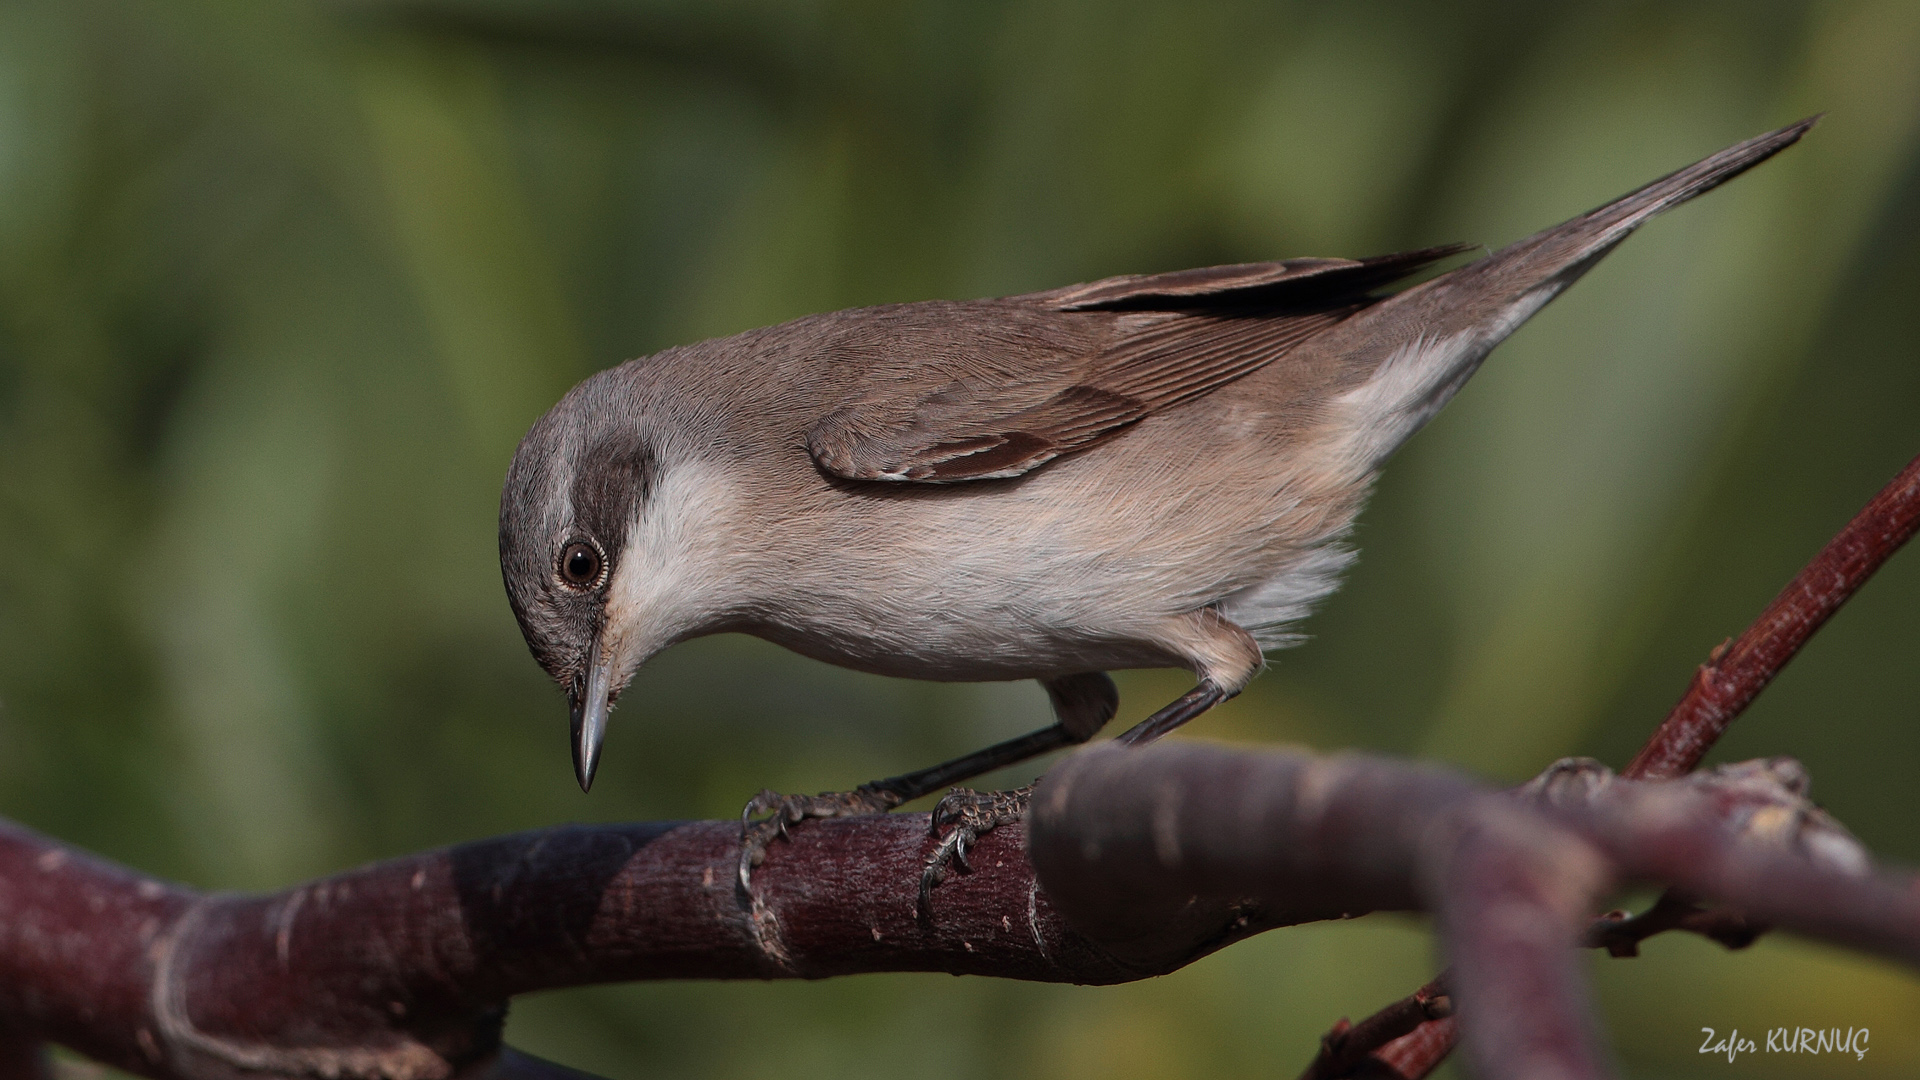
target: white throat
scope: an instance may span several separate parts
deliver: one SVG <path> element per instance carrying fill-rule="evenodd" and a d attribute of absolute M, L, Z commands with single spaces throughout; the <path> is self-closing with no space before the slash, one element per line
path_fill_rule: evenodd
<path fill-rule="evenodd" d="M 600 654 L 611 663 L 614 687 L 623 687 L 642 663 L 675 642 L 703 631 L 725 612 L 736 579 L 727 564 L 738 502 L 731 482 L 718 470 L 696 464 L 680 464 L 664 469 L 629 529 L 609 583 Z"/>

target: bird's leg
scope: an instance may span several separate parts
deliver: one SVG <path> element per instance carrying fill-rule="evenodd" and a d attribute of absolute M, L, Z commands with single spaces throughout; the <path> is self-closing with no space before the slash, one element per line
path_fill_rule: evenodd
<path fill-rule="evenodd" d="M 1058 724 L 922 770 L 860 785 L 852 791 L 811 795 L 784 795 L 767 789 L 755 796 L 742 811 L 742 847 L 738 871 L 741 887 L 750 887 L 751 870 L 763 862 L 769 845 L 777 838 L 785 838 L 789 827 L 811 818 L 828 818 L 883 813 L 954 783 L 1078 742 Z M 771 816 L 758 821 L 753 818 L 771 812 Z"/>
<path fill-rule="evenodd" d="M 922 770 L 864 784 L 852 791 L 814 795 L 785 795 L 765 789 L 748 802 L 742 813 L 742 847 L 737 875 L 742 889 L 750 887 L 751 870 L 763 862 L 772 840 L 787 836 L 788 827 L 811 818 L 830 818 L 887 812 L 907 802 L 971 778 L 1068 746 L 1086 741 L 1117 712 L 1118 692 L 1107 675 L 1095 671 L 1043 680 L 1059 720 L 1055 725 Z M 771 814 L 762 820 L 752 820 L 762 814 Z"/>
<path fill-rule="evenodd" d="M 1169 621 L 1164 627 L 1164 643 L 1171 652 L 1188 656 L 1201 677 L 1197 686 L 1119 737 L 1124 745 L 1140 745 L 1154 741 L 1236 694 L 1250 680 L 1264 661 L 1260 646 L 1250 634 L 1209 607 Z M 931 890 L 946 877 L 950 863 L 966 870 L 965 852 L 983 833 L 1023 818 L 1032 786 L 1006 792 L 978 792 L 955 788 L 935 806 L 930 827 L 936 835 L 948 827 L 924 868 L 920 893 L 921 911 L 925 913 Z"/>
<path fill-rule="evenodd" d="M 1153 742 L 1195 718 L 1233 695 L 1209 679 L 1203 679 L 1196 687 L 1119 736 L 1116 741 L 1129 746 L 1144 745 Z"/>
<path fill-rule="evenodd" d="M 983 834 L 1001 826 L 1022 820 L 1034 785 L 1029 784 L 1014 790 L 983 792 L 955 787 L 933 809 L 929 828 L 938 836 L 944 826 L 947 830 L 924 867 L 920 890 L 920 911 L 927 911 L 931 890 L 947 877 L 949 865 L 956 865 L 964 872 L 971 871 L 966 860 L 967 849 Z M 1141 745 L 1156 740 L 1233 695 L 1208 678 L 1180 697 L 1116 739 L 1126 745 Z"/>

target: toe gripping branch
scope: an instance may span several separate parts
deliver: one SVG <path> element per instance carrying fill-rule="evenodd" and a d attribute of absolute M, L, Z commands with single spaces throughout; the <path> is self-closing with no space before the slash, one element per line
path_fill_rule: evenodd
<path fill-rule="evenodd" d="M 853 791 L 815 795 L 784 795 L 768 789 L 757 794 L 742 810 L 742 843 L 736 876 L 742 890 L 751 890 L 751 871 L 764 862 L 769 845 L 776 839 L 789 839 L 789 827 L 808 820 L 887 813 L 901 805 L 967 779 L 1083 741 L 1060 723 L 925 769 L 861 785 Z M 953 855 L 945 841 L 934 853 L 943 868 L 931 880 L 936 884 L 944 875 L 944 862 Z M 988 819 L 962 812 L 955 821 L 984 821 Z M 977 832 L 956 843 L 963 856 L 964 845 L 977 838 Z M 923 880 L 922 898 L 932 886 Z M 934 875 L 935 865 L 930 859 L 927 872 Z M 765 820 L 752 820 L 760 815 L 771 813 Z M 1019 820 L 1017 809 L 1009 820 Z"/>
<path fill-rule="evenodd" d="M 767 789 L 755 796 L 742 810 L 742 844 L 736 876 L 742 890 L 750 891 L 752 870 L 763 864 L 772 842 L 789 838 L 789 828 L 806 820 L 886 813 L 910 801 L 977 776 L 1088 740 L 1100 725 L 1083 719 L 1097 713 L 1102 724 L 1113 712 L 1112 683 L 1102 674 L 1091 688 L 1068 682 L 1064 692 L 1092 695 L 1087 707 L 1063 706 L 1061 685 L 1047 686 L 1062 717 L 1076 716 L 1076 723 L 1062 722 L 925 769 L 865 784 L 851 791 L 816 795 L 786 795 Z M 926 860 L 918 895 L 919 911 L 927 913 L 931 890 L 948 877 L 950 865 L 969 873 L 966 852 L 986 832 L 1022 820 L 1032 785 L 1009 791 L 979 792 L 955 787 L 934 807 L 929 832 L 940 840 Z M 1233 695 L 1210 680 L 1206 680 L 1116 739 L 1127 746 L 1150 744 Z"/>
<path fill-rule="evenodd" d="M 930 815 L 929 834 L 939 838 L 939 843 L 926 860 L 919 887 L 917 909 L 925 918 L 931 914 L 931 891 L 948 877 L 950 865 L 965 873 L 973 871 L 967 860 L 968 849 L 983 835 L 1000 827 L 1020 822 L 1026 813 L 1033 784 L 1012 790 L 980 792 L 956 787 L 938 802 Z"/>
<path fill-rule="evenodd" d="M 930 892 L 948 876 L 950 865 L 965 873 L 972 872 L 966 858 L 969 847 L 988 831 L 1021 821 L 1027 812 L 1033 784 L 1012 790 L 983 792 L 954 788 L 934 807 L 929 826 L 931 834 L 940 837 L 940 843 L 928 857 L 919 891 L 918 906 L 923 915 L 930 913 Z M 1209 679 L 1203 682 L 1116 739 L 1121 745 L 1136 746 L 1150 744 L 1232 696 Z M 1085 741 L 1068 735 L 1072 742 Z"/>

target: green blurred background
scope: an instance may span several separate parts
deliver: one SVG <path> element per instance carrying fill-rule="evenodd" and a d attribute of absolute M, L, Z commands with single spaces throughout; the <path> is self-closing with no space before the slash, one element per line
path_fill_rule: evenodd
<path fill-rule="evenodd" d="M 1433 756 L 1506 780 L 1573 752 L 1623 764 L 1711 646 L 1737 629 L 1920 444 L 1920 3 L 1667 0 L 1658 3 L 852 2 L 3 0 L 0 4 L 0 813 L 128 863 L 208 888 L 266 888 L 408 850 L 571 820 L 729 816 L 759 787 L 826 791 L 915 766 L 1045 722 L 1035 686 L 934 686 L 854 675 L 734 637 L 688 643 L 658 659 L 623 701 L 593 796 L 573 786 L 561 699 L 526 655 L 499 587 L 494 535 L 498 485 L 516 438 L 572 382 L 624 358 L 825 308 L 1017 292 L 1114 274 L 1296 255 L 1357 255 L 1460 239 L 1500 245 L 1740 139 L 1817 110 L 1829 117 L 1799 148 L 1645 230 L 1503 347 L 1457 402 L 1392 464 L 1359 528 L 1362 561 L 1299 647 L 1193 736 Z M 510 1040 L 609 1077 L 1270 1077 L 1297 1073 L 1326 1025 L 1409 992 L 1435 964 L 1423 921 L 1376 918 L 1275 932 L 1151 983 L 1102 990 L 904 975 L 808 984 L 660 984 L 541 995 L 515 1003 Z M 1780 938 L 1740 954 L 1663 938 L 1640 960 L 1593 963 L 1621 1059 L 1632 1076 L 1920 1076 L 1920 977 L 1884 964 Z M 1719 757 L 1793 753 L 1811 765 L 1819 798 L 1883 854 L 1920 862 L 1920 552 L 1906 552 L 1844 611 L 1737 727 Z M 1700 1056 L 1700 1030 L 1784 1026 L 1871 1028 L 1868 1059 Z M 1183 689 L 1179 672 L 1122 675 L 1127 720 Z"/>

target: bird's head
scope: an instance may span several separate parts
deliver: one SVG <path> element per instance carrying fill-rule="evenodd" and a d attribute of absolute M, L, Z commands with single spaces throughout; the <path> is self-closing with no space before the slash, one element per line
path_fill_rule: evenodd
<path fill-rule="evenodd" d="M 534 426 L 518 447 L 508 472 L 501 503 L 499 540 L 502 572 L 510 603 L 533 656 L 569 696 L 574 770 L 583 790 L 592 784 L 612 704 L 640 664 L 663 645 L 646 624 L 649 615 L 632 602 L 636 576 L 646 574 L 644 551 L 636 554 L 636 534 L 659 471 L 657 459 L 635 418 L 608 396 L 604 377 L 577 387 Z"/>

